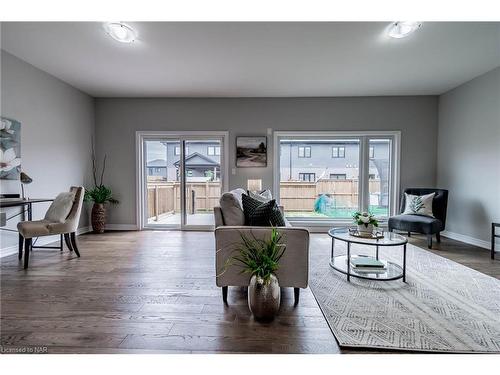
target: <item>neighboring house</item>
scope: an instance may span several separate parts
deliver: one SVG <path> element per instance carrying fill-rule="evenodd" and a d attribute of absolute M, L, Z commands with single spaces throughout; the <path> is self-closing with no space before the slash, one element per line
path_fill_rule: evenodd
<path fill-rule="evenodd" d="M 147 164 L 147 175 L 153 177 L 166 177 L 166 161 L 163 159 L 154 159 L 156 160 L 149 161 Z"/>
<path fill-rule="evenodd" d="M 188 181 L 211 181 L 220 179 L 220 166 L 221 150 L 219 142 L 211 141 L 188 141 L 186 147 L 186 164 Z M 180 151 L 180 143 L 177 141 L 167 141 L 161 142 L 165 147 L 165 159 L 156 159 L 148 162 L 147 165 L 148 176 L 155 177 L 162 177 L 167 181 L 179 181 Z"/>
<path fill-rule="evenodd" d="M 318 140 L 297 141 L 295 140 L 282 140 L 280 143 L 280 165 L 281 181 L 303 181 L 314 182 L 320 179 L 359 179 L 359 146 L 358 142 L 345 140 L 341 142 Z M 388 164 L 389 144 L 385 141 L 381 142 L 373 142 L 370 148 L 370 157 L 369 179 L 384 179 L 384 159 Z"/>

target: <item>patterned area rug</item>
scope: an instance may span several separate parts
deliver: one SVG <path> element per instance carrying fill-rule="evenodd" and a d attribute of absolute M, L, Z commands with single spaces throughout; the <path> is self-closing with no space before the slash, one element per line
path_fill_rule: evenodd
<path fill-rule="evenodd" d="M 351 283 L 347 282 L 345 276 L 332 269 L 329 265 L 329 254 L 316 255 L 311 257 L 310 287 L 332 331 L 341 347 L 348 347 L 413 351 L 471 353 L 500 352 L 500 281 L 452 261 L 436 255 L 412 245 L 408 245 L 407 256 L 407 284 L 400 280 L 385 282 L 356 279 L 351 277 Z M 399 247 L 381 249 L 381 257 L 401 264 L 402 251 Z M 370 254 L 370 251 L 354 247 L 356 253 Z"/>

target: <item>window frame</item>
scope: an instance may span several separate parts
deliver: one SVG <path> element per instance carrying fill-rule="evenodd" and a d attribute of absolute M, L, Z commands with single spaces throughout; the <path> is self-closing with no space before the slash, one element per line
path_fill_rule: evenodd
<path fill-rule="evenodd" d="M 316 179 L 316 173 L 312 172 L 299 172 L 299 181 L 304 182 L 314 182 Z M 307 180 L 302 178 L 301 179 L 301 175 L 303 177 L 308 176 L 308 178 Z M 312 176 L 312 180 L 311 178 Z"/>
<path fill-rule="evenodd" d="M 345 158 L 345 146 L 341 146 L 337 145 L 338 146 L 332 146 L 332 158 L 338 159 L 342 159 Z M 340 153 L 340 150 L 342 150 L 342 153 Z M 335 151 L 337 152 L 334 152 Z"/>
<path fill-rule="evenodd" d="M 311 158 L 311 152 L 312 154 L 311 147 L 311 146 L 298 146 L 298 158 Z M 303 150 L 303 154 L 301 157 L 301 148 Z M 307 155 L 306 150 L 309 150 L 309 155 Z"/>
<path fill-rule="evenodd" d="M 347 174 L 345 173 L 330 173 L 329 175 L 329 179 L 332 180 L 347 180 Z M 343 176 L 343 178 L 338 178 L 338 177 L 339 176 Z M 333 176 L 337 176 L 337 177 L 334 178 L 331 177 Z"/>
<path fill-rule="evenodd" d="M 384 225 L 390 216 L 397 214 L 399 205 L 401 148 L 401 131 L 365 131 L 361 132 L 355 131 L 275 131 L 273 135 L 273 160 L 275 168 L 273 170 L 273 190 L 276 199 L 279 203 L 280 193 L 280 174 L 281 170 L 280 159 L 280 141 L 283 139 L 290 139 L 298 141 L 324 139 L 324 138 L 353 139 L 359 139 L 359 180 L 358 184 L 359 210 L 367 210 L 369 206 L 369 167 L 370 163 L 369 152 L 369 140 L 376 139 L 391 139 L 390 157 L 390 164 L 389 205 L 388 216 L 380 219 L 382 225 Z M 297 225 L 303 225 L 307 227 L 323 227 L 334 224 L 336 225 L 341 224 L 349 225 L 353 222 L 348 218 L 337 219 L 331 218 L 296 217 L 287 217 L 287 219 Z"/>

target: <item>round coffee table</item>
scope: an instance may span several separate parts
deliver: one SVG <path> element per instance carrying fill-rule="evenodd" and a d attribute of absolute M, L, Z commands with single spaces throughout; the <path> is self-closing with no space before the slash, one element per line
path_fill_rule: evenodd
<path fill-rule="evenodd" d="M 376 239 L 370 238 L 365 238 L 354 236 L 349 233 L 349 228 L 345 227 L 341 228 L 331 228 L 328 233 L 332 239 L 330 266 L 337 271 L 346 275 L 349 282 L 351 276 L 362 279 L 385 281 L 401 279 L 406 283 L 406 252 L 407 238 L 398 234 L 390 232 L 383 232 L 384 237 Z M 385 270 L 367 271 L 358 271 L 351 266 L 352 244 L 364 245 L 364 247 L 370 246 L 374 248 L 375 252 L 375 258 L 385 264 Z M 391 247 L 394 246 L 402 246 L 403 253 L 402 256 L 402 265 L 379 258 L 379 252 L 381 247 Z M 347 255 L 335 255 L 335 240 L 346 242 L 347 246 Z"/>

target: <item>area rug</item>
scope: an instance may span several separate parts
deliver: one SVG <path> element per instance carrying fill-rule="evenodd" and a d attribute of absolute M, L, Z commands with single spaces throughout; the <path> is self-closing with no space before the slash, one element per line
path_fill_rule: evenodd
<path fill-rule="evenodd" d="M 351 283 L 347 282 L 345 276 L 332 269 L 329 265 L 329 250 L 319 253 L 319 249 L 329 249 L 325 246 L 317 247 L 311 257 L 310 287 L 332 331 L 341 347 L 347 347 L 432 352 L 469 353 L 479 353 L 500 352 L 500 281 L 452 261 L 436 255 L 412 245 L 408 245 L 407 256 L 407 284 L 399 280 L 386 282 L 357 279 L 351 277 Z M 401 262 L 402 253 L 400 248 L 384 248 L 381 252 L 381 256 L 388 260 Z M 369 254 L 369 250 L 359 249 L 359 253 Z"/>

